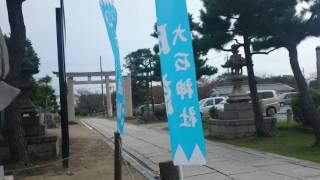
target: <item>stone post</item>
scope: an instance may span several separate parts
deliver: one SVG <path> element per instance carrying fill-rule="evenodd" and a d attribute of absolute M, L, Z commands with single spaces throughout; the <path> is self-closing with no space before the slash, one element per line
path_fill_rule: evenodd
<path fill-rule="evenodd" d="M 76 120 L 75 117 L 74 96 L 74 82 L 72 77 L 69 77 L 67 80 L 67 87 L 68 91 L 67 94 L 68 110 L 68 120 L 70 121 L 74 121 Z"/>
<path fill-rule="evenodd" d="M 109 76 L 107 76 L 105 77 L 106 85 L 106 96 L 107 100 L 106 98 L 107 103 L 106 101 L 107 111 L 107 117 L 110 118 L 111 118 L 113 114 L 112 103 L 110 88 L 110 81 Z"/>
<path fill-rule="evenodd" d="M 132 95 L 131 78 L 131 74 L 127 74 L 129 75 L 123 77 L 124 83 L 124 91 L 125 97 L 126 113 L 126 117 L 132 117 L 133 115 L 133 111 L 132 107 L 133 109 L 132 102 Z"/>
<path fill-rule="evenodd" d="M 176 180 L 181 179 L 179 171 L 179 167 L 175 166 L 174 165 L 172 161 L 168 161 L 164 162 L 161 162 L 159 163 L 160 175 L 161 180 Z"/>
<path fill-rule="evenodd" d="M 319 45 L 316 49 L 317 63 L 317 87 L 320 88 L 320 47 Z"/>

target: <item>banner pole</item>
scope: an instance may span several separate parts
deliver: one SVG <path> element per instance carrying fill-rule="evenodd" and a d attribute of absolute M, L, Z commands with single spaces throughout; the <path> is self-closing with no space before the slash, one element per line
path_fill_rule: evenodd
<path fill-rule="evenodd" d="M 179 166 L 179 174 L 180 180 L 184 180 L 183 170 L 183 166 L 181 166 L 183 165 Z"/>
<path fill-rule="evenodd" d="M 115 168 L 114 166 L 115 174 L 114 179 L 117 180 L 122 180 L 122 172 L 121 161 L 122 157 L 121 144 L 121 137 L 120 133 L 116 132 L 115 132 L 114 136 L 115 140 L 114 145 L 115 145 L 114 160 L 114 164 Z"/>
<path fill-rule="evenodd" d="M 68 169 L 69 165 L 69 126 L 67 100 L 67 91 L 68 91 L 66 83 L 65 59 L 64 39 L 65 39 L 63 31 L 63 20 L 62 13 L 63 13 L 61 8 L 56 8 L 56 19 L 57 41 L 58 58 L 59 80 L 60 93 L 61 121 L 61 127 L 62 147 L 62 151 L 63 167 Z"/>

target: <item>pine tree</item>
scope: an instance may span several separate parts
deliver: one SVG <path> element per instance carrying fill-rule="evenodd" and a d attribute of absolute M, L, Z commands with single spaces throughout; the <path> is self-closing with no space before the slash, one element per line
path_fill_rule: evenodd
<path fill-rule="evenodd" d="M 255 37 L 256 30 L 260 23 L 255 16 L 260 10 L 261 4 L 263 0 L 202 0 L 204 4 L 204 10 L 201 10 L 201 23 L 197 31 L 202 35 L 200 40 L 203 53 L 207 53 L 211 49 L 230 51 L 232 50 L 225 47 L 229 44 L 233 42 L 237 44 L 238 47 L 244 48 L 246 63 L 248 74 L 248 78 L 251 95 L 257 134 L 259 136 L 267 137 L 271 135 L 264 125 L 264 119 L 257 90 L 257 82 L 255 76 L 252 56 L 256 54 L 267 54 L 270 52 L 252 52 L 252 42 Z M 265 0 L 264 3 L 268 3 Z"/>
<path fill-rule="evenodd" d="M 257 29 L 257 37 L 252 45 L 255 50 L 267 50 L 281 48 L 285 48 L 289 53 L 290 64 L 293 72 L 303 105 L 303 115 L 306 120 L 311 123 L 315 133 L 317 141 L 316 143 L 320 145 L 320 115 L 313 101 L 308 92 L 308 88 L 307 83 L 299 65 L 297 46 L 306 39 L 310 37 L 320 37 L 320 0 L 306 0 L 301 2 L 307 3 L 306 7 L 302 9 L 296 8 L 300 1 L 294 0 L 276 0 L 266 2 L 263 10 L 256 17 L 262 24 Z"/>

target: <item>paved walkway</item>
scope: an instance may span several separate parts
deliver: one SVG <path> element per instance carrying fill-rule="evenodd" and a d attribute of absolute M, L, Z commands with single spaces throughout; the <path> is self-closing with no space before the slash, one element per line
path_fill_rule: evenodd
<path fill-rule="evenodd" d="M 313 163 L 308 161 L 304 161 L 266 153 L 259 152 L 252 150 L 214 142 L 207 140 L 208 161 L 207 165 L 201 166 L 183 167 L 184 175 L 185 179 L 204 180 L 320 180 L 320 164 Z M 170 160 L 171 158 L 170 146 L 168 132 L 161 129 L 166 126 L 163 124 L 135 125 L 130 124 L 126 124 L 126 134 L 123 139 L 124 148 L 155 172 L 159 172 L 158 163 L 163 161 Z M 90 118 L 81 120 L 108 138 L 112 138 L 115 130 L 115 123 L 114 121 L 95 118 Z"/>

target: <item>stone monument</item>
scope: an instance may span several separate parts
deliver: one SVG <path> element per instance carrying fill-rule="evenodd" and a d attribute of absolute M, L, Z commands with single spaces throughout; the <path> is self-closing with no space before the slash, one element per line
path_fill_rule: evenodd
<path fill-rule="evenodd" d="M 32 160 L 46 160 L 51 159 L 57 157 L 57 151 L 56 147 L 57 143 L 57 136 L 54 136 L 47 134 L 47 127 L 43 112 L 40 107 L 38 107 L 32 102 L 30 98 L 33 92 L 33 87 L 32 83 L 33 79 L 32 76 L 39 72 L 37 63 L 30 62 L 27 57 L 29 56 L 27 46 L 25 52 L 25 57 L 22 62 L 22 67 L 20 76 L 19 87 L 21 91 L 20 97 L 18 102 L 19 106 L 15 112 L 20 114 L 22 124 L 25 134 L 25 138 L 27 142 L 27 147 L 29 155 Z"/>
<path fill-rule="evenodd" d="M 214 136 L 229 139 L 236 138 L 240 138 L 244 137 L 253 136 L 256 132 L 253 109 L 251 101 L 251 98 L 248 93 L 244 90 L 242 86 L 244 81 L 248 77 L 243 75 L 243 68 L 246 64 L 245 59 L 239 53 L 239 45 L 232 45 L 232 55 L 222 67 L 225 68 L 231 69 L 231 73 L 228 75 L 228 79 L 233 83 L 233 89 L 227 100 L 228 103 L 224 105 L 224 111 L 219 113 L 219 119 L 213 119 L 209 120 L 209 132 L 211 136 Z M 271 126 L 275 119 L 273 118 L 265 118 L 265 124 Z"/>
<path fill-rule="evenodd" d="M 42 112 L 41 108 L 36 106 L 31 100 L 30 98 L 32 94 L 32 76 L 39 72 L 38 65 L 32 64 L 31 62 L 24 60 L 22 67 L 22 75 L 23 83 L 21 84 L 22 94 L 23 95 L 20 102 L 19 113 L 21 114 L 22 120 L 21 118 L 22 123 L 25 133 L 26 139 L 28 146 L 28 152 L 31 159 L 36 160 L 45 160 L 57 157 L 57 152 L 56 148 L 57 138 L 56 136 L 49 135 L 46 130 L 47 130 L 47 124 L 45 120 L 45 112 Z M 28 56 L 26 48 L 26 57 Z"/>

